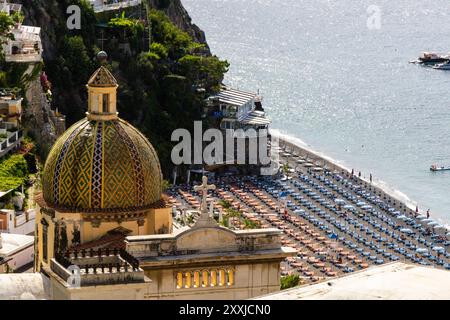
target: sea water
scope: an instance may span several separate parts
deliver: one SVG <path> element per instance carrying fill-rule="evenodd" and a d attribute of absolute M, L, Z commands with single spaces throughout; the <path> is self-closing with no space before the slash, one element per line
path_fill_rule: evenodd
<path fill-rule="evenodd" d="M 432 216 L 446 223 L 450 222 L 450 172 L 432 173 L 429 169 L 431 164 L 450 165 L 450 71 L 440 71 L 407 63 L 424 51 L 450 52 L 450 2 L 446 0 L 425 1 L 421 0 L 359 0 L 181 0 L 196 23 L 204 30 L 213 53 L 230 62 L 231 68 L 225 79 L 226 84 L 243 90 L 260 91 L 266 111 L 273 122 L 272 128 L 302 140 L 313 149 L 325 154 L 366 177 L 371 173 L 375 179 L 405 198 L 409 198 L 423 210 L 431 209 Z"/>

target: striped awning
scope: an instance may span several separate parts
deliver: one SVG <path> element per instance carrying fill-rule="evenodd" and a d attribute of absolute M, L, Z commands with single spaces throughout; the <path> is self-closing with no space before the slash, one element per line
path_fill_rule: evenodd
<path fill-rule="evenodd" d="M 214 98 L 219 99 L 220 103 L 225 103 L 231 105 L 238 106 L 238 107 L 246 104 L 250 102 L 255 100 L 258 96 L 256 94 L 242 91 L 229 88 L 224 88 L 215 96 L 211 98 Z"/>
<path fill-rule="evenodd" d="M 267 125 L 271 123 L 271 120 L 270 120 L 266 117 L 264 112 L 260 111 L 253 110 L 245 115 L 241 118 L 238 121 L 244 124 L 257 125 Z"/>

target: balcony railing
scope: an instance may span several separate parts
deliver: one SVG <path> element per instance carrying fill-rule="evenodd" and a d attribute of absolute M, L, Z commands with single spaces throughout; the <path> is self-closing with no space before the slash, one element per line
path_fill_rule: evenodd
<path fill-rule="evenodd" d="M 18 130 L 9 134 L 8 134 L 7 138 L 1 142 L 0 143 L 0 158 L 7 154 L 10 151 L 18 146 L 23 138 L 23 130 Z"/>
<path fill-rule="evenodd" d="M 123 9 L 124 8 L 136 6 L 141 4 L 143 0 L 130 0 L 128 1 L 121 1 L 116 3 L 112 3 L 100 5 L 97 5 L 93 4 L 94 12 L 97 13 L 108 11 Z"/>
<path fill-rule="evenodd" d="M 5 57 L 5 61 L 7 62 L 24 63 L 28 63 L 39 62 L 43 59 L 40 53 L 29 53 L 27 54 L 6 54 Z"/>
<path fill-rule="evenodd" d="M 81 286 L 86 286 L 112 284 L 135 282 L 143 282 L 145 278 L 143 270 L 140 269 L 138 260 L 133 257 L 124 250 L 115 249 L 113 250 L 108 249 L 88 250 L 83 250 L 78 251 L 74 250 L 65 254 L 57 254 L 51 263 L 51 269 L 66 281 L 72 276 L 71 267 L 75 266 L 79 269 L 80 283 Z"/>

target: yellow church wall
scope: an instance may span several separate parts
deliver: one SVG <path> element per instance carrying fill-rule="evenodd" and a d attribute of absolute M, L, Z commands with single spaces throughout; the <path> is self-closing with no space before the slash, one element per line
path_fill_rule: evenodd
<path fill-rule="evenodd" d="M 52 276 L 50 285 L 51 287 L 52 300 L 99 300 L 97 299 L 106 300 L 143 300 L 145 296 L 149 291 L 149 283 L 135 284 L 117 284 L 112 286 L 110 285 L 92 286 L 77 288 L 70 288 L 66 285 L 61 283 L 58 279 Z"/>
<path fill-rule="evenodd" d="M 162 227 L 167 228 L 167 233 L 170 233 L 172 229 L 172 224 L 173 222 L 171 212 L 171 208 L 160 208 L 154 209 L 149 210 L 147 214 L 146 233 L 147 235 L 158 234 Z"/>
<path fill-rule="evenodd" d="M 41 213 L 38 209 L 35 221 L 36 221 L 36 229 L 38 232 L 37 238 L 38 255 L 34 258 L 38 260 L 35 263 L 36 271 L 40 271 L 40 265 L 43 264 L 48 265 L 50 260 L 54 257 L 55 225 L 51 217 L 47 215 Z M 44 255 L 43 230 L 44 228 L 41 222 L 42 218 L 48 223 L 47 234 L 47 259 L 48 260 L 44 261 Z"/>
<path fill-rule="evenodd" d="M 119 224 L 118 222 L 102 222 L 98 227 L 94 227 L 90 221 L 84 221 L 80 224 L 82 225 L 81 230 L 81 242 L 84 243 L 96 240 L 107 234 L 110 231 L 119 227 L 122 227 L 132 231 L 132 235 L 138 235 L 138 225 L 136 221 L 126 221 Z"/>
<path fill-rule="evenodd" d="M 146 276 L 152 280 L 149 294 L 145 296 L 145 299 L 177 299 L 208 300 L 215 299 L 226 300 L 247 299 L 269 293 L 280 291 L 279 272 L 279 263 L 275 262 L 261 262 L 263 263 L 239 264 L 231 266 L 222 265 L 193 268 L 182 268 L 145 270 L 145 266 L 143 266 Z M 208 286 L 203 287 L 200 279 L 200 286 L 187 288 L 183 286 L 180 289 L 177 285 L 177 273 L 182 273 L 187 270 L 196 271 L 209 271 L 218 270 L 229 267 L 234 268 L 234 280 L 231 286 L 217 284 L 215 287 Z M 192 287 L 195 282 L 194 278 L 191 278 Z M 187 282 L 184 278 L 183 285 Z"/>

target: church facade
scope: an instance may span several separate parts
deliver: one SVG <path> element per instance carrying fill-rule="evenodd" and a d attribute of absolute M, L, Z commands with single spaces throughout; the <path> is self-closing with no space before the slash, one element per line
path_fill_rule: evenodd
<path fill-rule="evenodd" d="M 67 130 L 54 145 L 46 162 L 42 179 L 42 193 L 36 196 L 40 208 L 36 218 L 35 271 L 41 273 L 46 280 L 49 299 L 244 299 L 280 290 L 280 261 L 294 254 L 293 249 L 281 247 L 281 231 L 274 229 L 266 230 L 234 231 L 218 226 L 208 213 L 206 202 L 207 184 L 204 180 L 202 215 L 193 228 L 173 230 L 171 208 L 166 205 L 162 191 L 162 175 L 158 157 L 152 145 L 137 129 L 117 116 L 117 81 L 106 67 L 102 66 L 93 75 L 87 85 L 89 95 L 87 116 Z"/>

